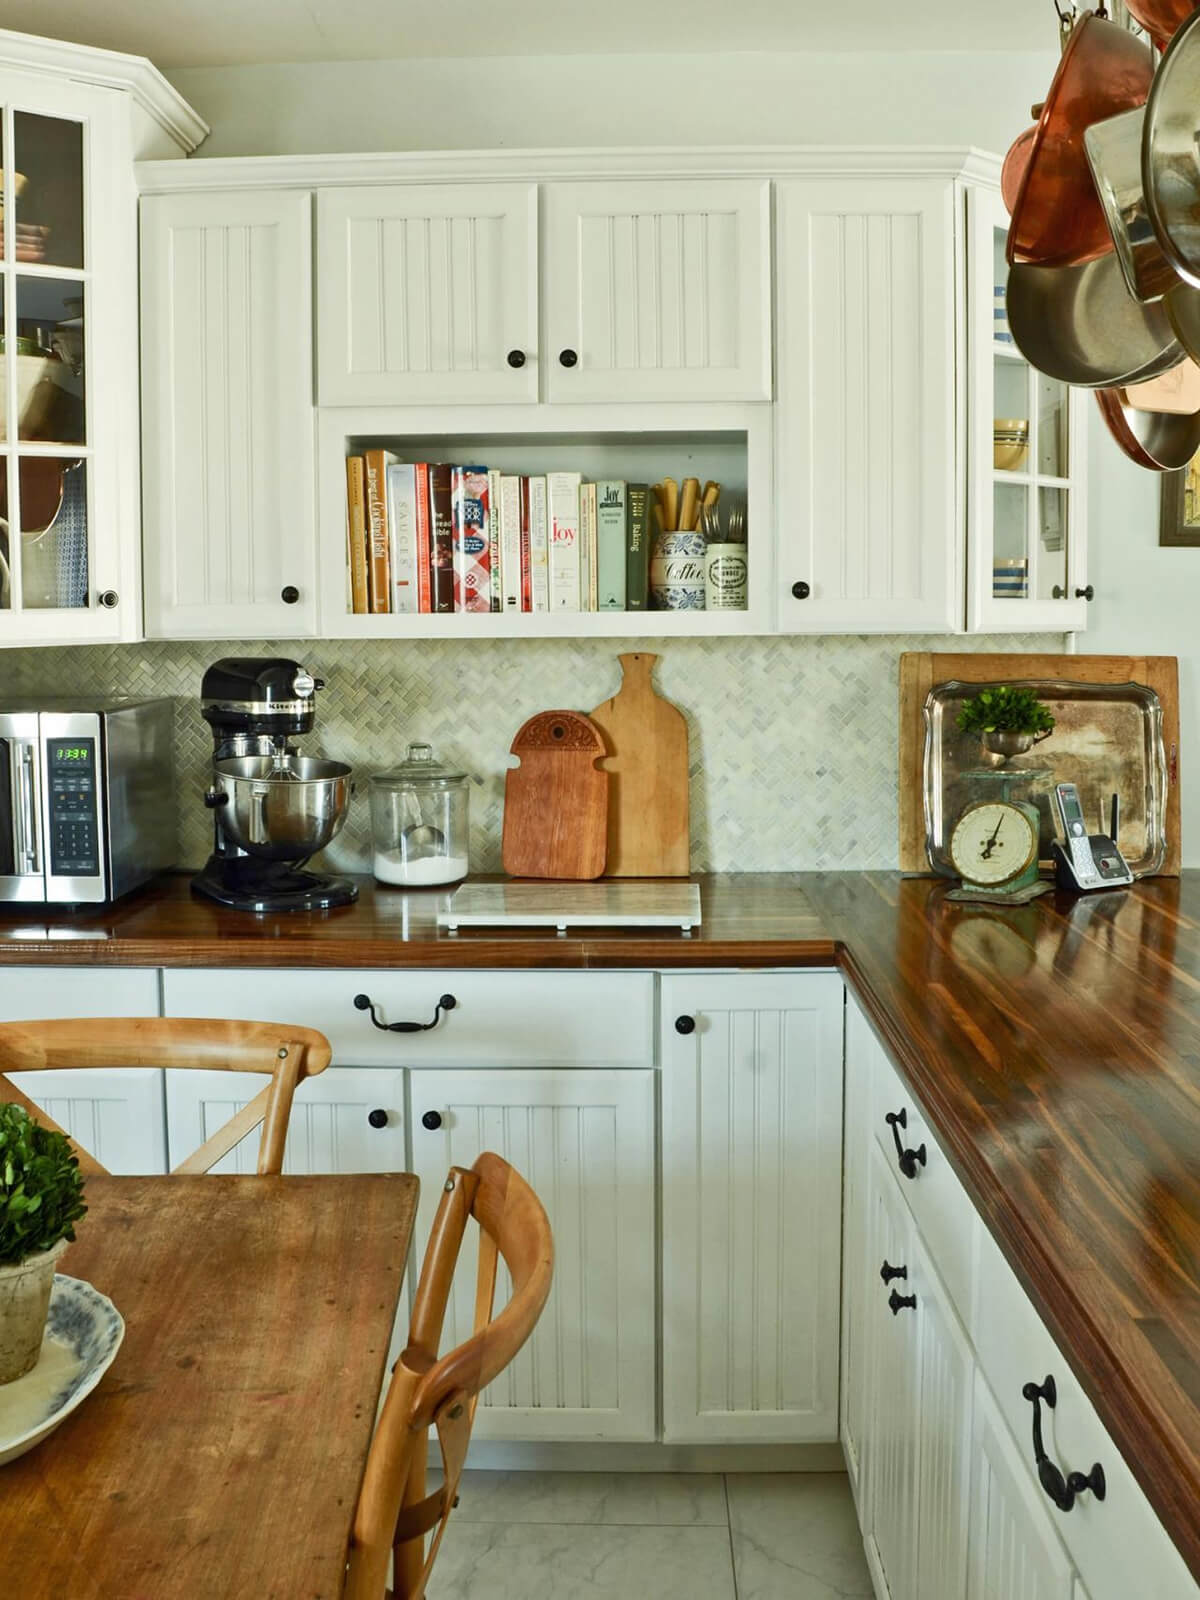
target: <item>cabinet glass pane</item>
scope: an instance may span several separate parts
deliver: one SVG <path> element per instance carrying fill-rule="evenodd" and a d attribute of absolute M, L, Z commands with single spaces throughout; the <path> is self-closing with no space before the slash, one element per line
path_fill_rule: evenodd
<path fill-rule="evenodd" d="M 993 596 L 998 599 L 1026 599 L 1028 591 L 1027 508 L 1027 490 L 1021 486 L 1007 484 L 997 481 L 993 489 L 994 531 L 993 550 Z"/>
<path fill-rule="evenodd" d="M 85 607 L 88 602 L 88 561 L 86 463 L 68 458 L 46 457 L 22 457 L 19 462 L 21 545 L 21 603 L 27 608 Z M 9 483 L 10 461 L 0 462 L 0 511 L 4 532 L 12 537 L 13 519 Z"/>
<path fill-rule="evenodd" d="M 997 471 L 1029 471 L 1028 451 L 1029 429 L 1029 367 L 1022 361 L 997 358 L 993 364 L 993 465 Z"/>
<path fill-rule="evenodd" d="M 992 280 L 993 286 L 993 336 L 996 341 L 1010 346 L 1015 343 L 1009 330 L 1005 308 L 1005 293 L 1008 271 L 1006 256 L 1007 232 L 1001 229 L 993 229 L 993 242 Z"/>
<path fill-rule="evenodd" d="M 84 264 L 83 215 L 83 144 L 81 123 L 27 112 L 15 112 L 12 186 L 15 192 L 15 249 L 17 262 L 45 262 L 57 267 L 82 268 Z"/>
<path fill-rule="evenodd" d="M 1061 488 L 1038 487 L 1038 531 L 1039 545 L 1037 567 L 1037 599 L 1063 598 L 1067 589 L 1067 518 L 1068 498 L 1067 491 Z"/>
<path fill-rule="evenodd" d="M 1068 387 L 1058 381 L 1039 374 L 1037 378 L 1036 396 L 1038 423 L 1038 474 L 1051 477 L 1068 477 L 1070 470 L 1068 436 Z"/>
<path fill-rule="evenodd" d="M 23 440 L 68 444 L 85 444 L 84 345 L 83 285 L 76 280 L 18 276 L 16 286 L 19 438 Z"/>

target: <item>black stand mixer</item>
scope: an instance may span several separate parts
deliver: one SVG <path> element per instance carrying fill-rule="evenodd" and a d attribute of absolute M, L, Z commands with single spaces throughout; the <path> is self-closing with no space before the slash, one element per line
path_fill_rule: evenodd
<path fill-rule="evenodd" d="M 257 912 L 322 910 L 354 902 L 359 891 L 351 879 L 304 870 L 306 861 L 335 838 L 345 821 L 351 794 L 351 769 L 345 764 L 300 756 L 288 740 L 314 729 L 316 692 L 325 685 L 297 662 L 284 658 L 223 658 L 206 669 L 201 685 L 201 714 L 213 730 L 213 782 L 204 802 L 214 813 L 214 850 L 204 868 L 192 881 L 193 891 L 232 908 Z"/>

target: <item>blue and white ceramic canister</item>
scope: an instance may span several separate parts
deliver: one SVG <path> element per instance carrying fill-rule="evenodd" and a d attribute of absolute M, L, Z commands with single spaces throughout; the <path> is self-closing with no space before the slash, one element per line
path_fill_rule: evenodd
<path fill-rule="evenodd" d="M 659 535 L 650 564 L 649 581 L 651 608 L 665 610 L 701 610 L 705 608 L 705 563 L 706 545 L 703 535 L 696 531 L 677 531 Z"/>

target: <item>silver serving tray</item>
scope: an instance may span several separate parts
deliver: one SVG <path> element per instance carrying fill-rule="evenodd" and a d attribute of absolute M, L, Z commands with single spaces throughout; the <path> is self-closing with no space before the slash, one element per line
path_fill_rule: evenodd
<path fill-rule="evenodd" d="M 1047 704 L 1057 721 L 1053 733 L 1026 753 L 992 770 L 1011 774 L 1029 770 L 1029 788 L 1019 796 L 1035 803 L 1041 816 L 1041 855 L 1044 860 L 1057 833 L 1051 800 L 1054 783 L 1071 782 L 1077 785 L 1090 832 L 1107 832 L 1110 797 L 1115 791 L 1121 798 L 1119 845 L 1136 878 L 1160 871 L 1168 848 L 1165 831 L 1167 774 L 1160 701 L 1154 691 L 1140 684 L 1088 684 L 1059 680 L 1012 680 L 1012 685 L 1031 688 Z M 925 701 L 924 804 L 927 855 L 934 871 L 956 877 L 948 856 L 948 836 L 965 805 L 976 799 L 995 797 L 996 782 L 979 771 L 985 764 L 978 736 L 961 733 L 955 724 L 962 704 L 989 684 L 954 680 L 935 686 Z"/>

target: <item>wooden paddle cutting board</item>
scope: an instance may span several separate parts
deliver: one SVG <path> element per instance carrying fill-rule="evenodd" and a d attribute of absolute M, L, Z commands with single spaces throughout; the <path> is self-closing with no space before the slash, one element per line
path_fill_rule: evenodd
<path fill-rule="evenodd" d="M 605 755 L 605 743 L 597 727 L 582 713 L 552 709 L 535 715 L 520 728 L 510 748 L 521 764 L 506 774 L 502 851 L 504 869 L 511 876 L 562 879 L 596 879 L 605 868 L 609 775 L 597 769 L 596 762 Z"/>
<path fill-rule="evenodd" d="M 611 757 L 605 764 L 610 780 L 608 822 L 607 875 L 617 877 L 678 877 L 689 873 L 689 803 L 687 726 L 681 711 L 655 693 L 651 672 L 658 657 L 647 652 L 619 656 L 624 676 L 619 693 L 592 712 L 592 720 L 603 734 Z"/>

